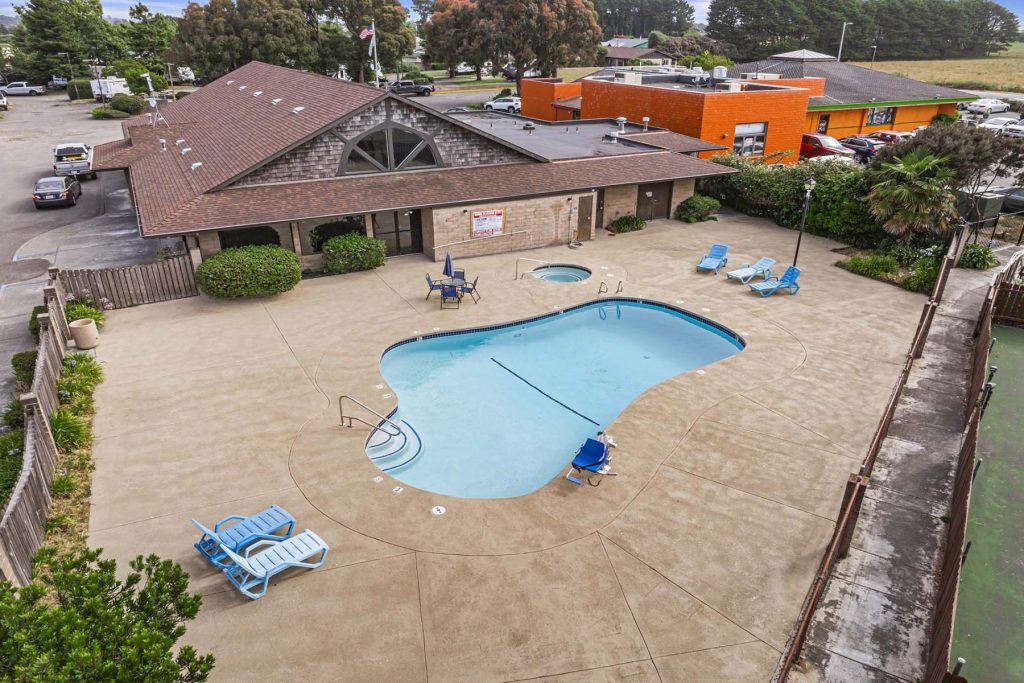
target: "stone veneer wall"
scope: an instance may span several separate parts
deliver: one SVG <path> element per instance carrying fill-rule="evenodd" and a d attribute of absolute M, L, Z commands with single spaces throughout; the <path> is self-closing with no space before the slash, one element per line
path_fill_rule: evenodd
<path fill-rule="evenodd" d="M 359 113 L 330 130 L 274 160 L 237 181 L 233 186 L 246 186 L 282 182 L 331 178 L 338 175 L 338 169 L 345 153 L 345 143 L 342 139 L 349 140 L 389 119 L 432 136 L 445 166 L 459 166 L 510 163 L 529 161 L 529 157 L 463 128 L 402 102 L 385 101 Z"/>
<path fill-rule="evenodd" d="M 695 179 L 678 179 L 674 181 L 671 195 L 670 218 L 674 214 L 675 210 L 679 203 L 692 196 L 695 191 Z"/>
<path fill-rule="evenodd" d="M 638 188 L 637 184 L 608 187 L 604 189 L 603 223 L 602 228 L 606 227 L 613 221 L 621 216 L 635 214 L 637 210 Z"/>

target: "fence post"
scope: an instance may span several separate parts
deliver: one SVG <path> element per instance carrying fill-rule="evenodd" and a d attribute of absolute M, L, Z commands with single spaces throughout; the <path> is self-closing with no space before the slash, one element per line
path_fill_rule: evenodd
<path fill-rule="evenodd" d="M 34 436 L 37 442 L 34 452 L 36 460 L 41 460 L 41 456 L 45 454 L 45 462 L 41 462 L 43 478 L 46 483 L 47 489 L 52 482 L 53 474 L 55 469 L 57 449 L 50 427 L 46 411 L 42 409 L 41 403 L 37 395 L 31 391 L 19 397 L 24 415 L 24 419 L 26 426 L 34 420 L 35 431 Z"/>
<path fill-rule="evenodd" d="M 70 330 L 64 312 L 64 305 L 65 303 L 59 295 L 56 286 L 49 285 L 44 288 L 44 302 L 47 308 L 48 315 L 53 310 L 50 306 L 51 302 L 55 304 L 61 315 L 57 317 L 57 324 L 62 334 L 63 339 L 67 339 L 70 335 Z"/>
<path fill-rule="evenodd" d="M 840 514 L 849 503 L 851 498 L 855 499 L 851 510 L 851 514 L 839 540 L 837 547 L 837 558 L 842 559 L 847 557 L 858 518 L 864 495 L 868 485 L 869 477 L 856 474 L 851 474 L 848 480 L 840 508 Z"/>

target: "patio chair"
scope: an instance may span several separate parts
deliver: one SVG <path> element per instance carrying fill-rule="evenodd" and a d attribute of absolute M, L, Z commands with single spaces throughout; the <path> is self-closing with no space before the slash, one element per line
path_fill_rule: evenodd
<path fill-rule="evenodd" d="M 458 287 L 447 285 L 441 285 L 441 308 L 444 309 L 445 305 L 454 303 L 456 308 L 459 308 L 461 297 Z"/>
<path fill-rule="evenodd" d="M 325 560 L 330 547 L 311 530 L 307 529 L 301 533 L 281 541 L 263 540 L 256 543 L 246 549 L 244 555 L 240 555 L 222 546 L 223 550 L 232 563 L 222 570 L 228 579 L 243 595 L 255 600 L 265 595 L 270 578 L 290 568 L 300 568 L 313 569 L 320 567 Z M 318 555 L 320 556 L 311 562 L 306 561 Z M 254 555 L 253 550 L 262 549 Z"/>
<path fill-rule="evenodd" d="M 466 279 L 465 271 L 457 269 L 453 271 L 453 279 L 459 279 L 465 281 Z"/>
<path fill-rule="evenodd" d="M 776 276 L 772 276 L 761 282 L 747 284 L 749 288 L 764 297 L 770 296 L 780 289 L 789 290 L 791 295 L 795 295 L 800 290 L 800 286 L 797 281 L 801 271 L 794 266 L 789 266 L 781 278 Z"/>
<path fill-rule="evenodd" d="M 699 271 L 715 272 L 717 274 L 723 266 L 727 264 L 728 260 L 727 256 L 728 246 L 721 244 L 713 244 L 708 253 L 704 255 L 696 268 Z"/>
<path fill-rule="evenodd" d="M 430 294 L 434 291 L 441 291 L 441 285 L 433 280 L 428 273 L 426 276 L 426 281 L 429 288 L 428 293 L 425 300 L 429 299 Z"/>
<path fill-rule="evenodd" d="M 744 284 L 748 284 L 752 280 L 758 275 L 761 275 L 764 280 L 768 279 L 772 274 L 772 268 L 777 261 L 768 257 L 762 257 L 757 262 L 752 264 L 748 263 L 743 264 L 738 269 L 727 272 L 727 279 L 734 279 Z"/>
<path fill-rule="evenodd" d="M 597 486 L 601 483 L 599 479 L 596 484 L 591 481 L 595 475 L 605 475 L 614 476 L 615 473 L 610 472 L 608 445 L 592 438 L 588 438 L 578 451 L 571 464 L 571 469 L 566 475 L 566 479 L 576 485 L 582 485 L 584 473 L 589 473 L 586 477 L 587 483 L 593 486 Z M 580 476 L 573 476 L 574 472 Z"/>
<path fill-rule="evenodd" d="M 477 276 L 472 283 L 468 283 L 460 288 L 461 295 L 470 294 L 476 304 L 480 298 L 477 288 L 477 284 L 480 276 Z"/>
<path fill-rule="evenodd" d="M 222 568 L 228 564 L 224 562 L 226 555 L 220 548 L 226 547 L 235 552 L 258 540 L 280 540 L 288 538 L 294 529 L 295 518 L 278 505 L 274 505 L 250 517 L 230 515 L 217 522 L 211 530 L 193 518 L 192 522 L 202 531 L 202 536 L 194 545 L 201 555 L 211 563 Z M 237 522 L 229 526 L 228 522 Z"/>

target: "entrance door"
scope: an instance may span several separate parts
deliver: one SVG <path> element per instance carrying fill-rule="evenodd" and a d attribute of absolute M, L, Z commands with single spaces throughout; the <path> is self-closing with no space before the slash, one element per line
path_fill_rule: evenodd
<path fill-rule="evenodd" d="M 639 185 L 638 190 L 637 215 L 646 220 L 669 217 L 672 187 L 672 182 Z"/>
<path fill-rule="evenodd" d="M 586 195 L 579 198 L 578 212 L 577 235 L 577 240 L 588 240 L 592 238 L 593 200 L 593 195 Z"/>
<path fill-rule="evenodd" d="M 422 227 L 420 210 L 401 210 L 374 213 L 372 217 L 372 221 L 374 237 L 385 241 L 387 257 L 422 252 Z"/>
<path fill-rule="evenodd" d="M 829 122 L 830 114 L 820 114 L 818 121 L 817 133 L 821 134 L 823 135 L 827 133 Z"/>

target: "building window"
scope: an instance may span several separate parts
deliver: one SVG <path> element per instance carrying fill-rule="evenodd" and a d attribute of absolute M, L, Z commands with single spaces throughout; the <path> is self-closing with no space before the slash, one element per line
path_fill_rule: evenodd
<path fill-rule="evenodd" d="M 280 246 L 281 242 L 279 233 L 273 228 L 269 226 L 254 227 L 220 231 L 218 233 L 221 249 L 225 249 L 251 245 L 275 245 Z"/>
<path fill-rule="evenodd" d="M 352 141 L 339 169 L 339 174 L 359 174 L 389 172 L 439 167 L 443 165 L 431 137 L 392 122 L 388 122 L 366 133 Z"/>
<path fill-rule="evenodd" d="M 738 124 L 735 130 L 733 150 L 733 154 L 744 156 L 755 156 L 764 155 L 767 123 L 750 123 L 748 124 Z"/>
<path fill-rule="evenodd" d="M 827 133 L 830 116 L 829 114 L 823 114 L 819 116 L 818 123 L 817 132 L 823 135 Z"/>
<path fill-rule="evenodd" d="M 896 109 L 893 107 L 885 107 L 881 108 L 869 108 L 865 125 L 870 126 L 888 125 L 893 123 Z"/>

